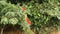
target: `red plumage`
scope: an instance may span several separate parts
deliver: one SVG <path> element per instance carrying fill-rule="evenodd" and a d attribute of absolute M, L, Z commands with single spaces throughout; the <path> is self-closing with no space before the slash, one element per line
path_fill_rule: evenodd
<path fill-rule="evenodd" d="M 25 17 L 26 22 L 30 25 L 32 24 L 28 17 Z M 26 9 L 25 5 L 24 7 L 23 5 L 22 10 L 25 11 Z"/>
<path fill-rule="evenodd" d="M 28 17 L 25 18 L 25 19 L 28 24 L 31 25 L 32 24 Z"/>

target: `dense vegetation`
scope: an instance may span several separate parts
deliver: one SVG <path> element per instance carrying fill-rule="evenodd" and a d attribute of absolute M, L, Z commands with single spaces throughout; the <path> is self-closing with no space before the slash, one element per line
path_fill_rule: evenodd
<path fill-rule="evenodd" d="M 22 15 L 27 14 L 28 17 L 32 23 L 30 27 L 31 29 L 35 29 L 36 33 L 37 32 L 41 29 L 39 28 L 48 27 L 53 27 L 57 28 L 57 26 L 60 26 L 60 0 L 25 0 L 27 1 L 23 0 L 1 0 L 0 3 L 0 24 L 4 25 L 4 26 L 8 24 L 10 25 L 11 23 L 14 27 L 16 24 L 19 24 L 20 27 L 22 27 L 21 23 L 22 25 L 21 21 L 22 21 L 26 22 L 24 20 L 24 16 Z M 26 13 L 21 13 L 22 9 L 22 7 L 26 6 L 24 7 L 26 7 Z M 20 13 L 20 17 L 19 15 Z M 24 29 L 23 27 L 22 29 Z"/>

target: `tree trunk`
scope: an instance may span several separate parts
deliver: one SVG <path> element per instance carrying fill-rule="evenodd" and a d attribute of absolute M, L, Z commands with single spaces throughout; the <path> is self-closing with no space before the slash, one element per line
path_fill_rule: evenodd
<path fill-rule="evenodd" d="M 1 28 L 1 34 L 3 34 L 3 32 L 4 28 Z"/>

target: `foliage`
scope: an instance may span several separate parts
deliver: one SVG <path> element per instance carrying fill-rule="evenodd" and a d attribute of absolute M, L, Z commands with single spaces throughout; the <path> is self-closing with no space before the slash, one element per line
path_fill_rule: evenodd
<path fill-rule="evenodd" d="M 4 28 L 4 26 L 8 24 L 9 25 L 9 24 L 12 24 L 14 27 L 16 24 L 20 26 L 21 25 L 23 28 L 22 29 L 24 29 L 24 31 L 27 31 L 28 30 L 28 33 L 30 33 L 30 34 L 35 34 L 30 30 L 29 24 L 25 21 L 25 16 L 27 12 L 27 10 L 26 11 L 23 5 L 22 7 L 19 7 L 18 6 L 10 3 L 8 3 L 4 1 L 0 1 L 0 3 L 2 7 L 0 11 L 0 13 L 1 15 L 0 15 L 0 18 L 1 20 L 0 20 L 0 26 L 2 24 L 1 34 L 3 30 L 2 30 Z M 4 3 L 6 3 L 5 5 Z M 3 5 L 2 2 L 3 2 Z M 26 28 L 24 29 L 24 28 Z M 25 29 L 27 29 L 25 30 Z M 29 22 L 30 22 L 30 21 Z M 31 32 L 31 33 L 30 32 Z"/>
<path fill-rule="evenodd" d="M 30 4 L 29 3 L 30 11 L 31 11 L 29 15 L 28 13 L 28 16 L 32 22 L 33 23 L 31 27 L 37 29 L 35 30 L 39 30 L 41 26 L 42 27 L 47 27 L 45 26 L 50 27 L 52 26 L 55 27 L 59 25 L 60 25 L 60 16 L 59 18 L 60 12 L 60 6 L 58 5 L 60 5 L 58 1 L 60 0 L 53 0 L 55 1 L 50 0 L 53 2 L 51 2 L 47 1 L 49 2 L 44 2 L 41 4 L 36 3 L 32 4 L 34 3 Z"/>
<path fill-rule="evenodd" d="M 19 6 L 19 9 L 17 5 L 12 4 L 1 1 L 0 2 L 0 17 L 1 21 L 0 19 L 1 23 L 5 24 L 9 24 L 7 23 L 11 24 L 15 25 L 13 24 L 17 24 L 21 25 L 23 23 L 19 23 L 23 21 L 25 22 L 24 19 L 24 16 L 25 18 L 24 14 L 28 14 L 27 15 L 32 22 L 31 28 L 33 28 L 37 31 L 42 27 L 51 27 L 51 26 L 55 27 L 60 25 L 60 1 L 58 0 L 42 0 L 44 1 L 41 0 L 41 1 L 40 5 L 38 1 L 40 0 L 35 1 L 37 0 L 33 1 L 35 0 L 33 0 L 31 1 L 27 3 L 28 2 L 24 3 L 22 1 L 21 5 L 22 3 L 22 6 Z M 26 13 L 22 12 L 24 13 L 20 12 L 22 11 L 22 7 L 25 6 L 26 8 Z M 17 15 L 21 14 L 20 15 L 20 16 Z"/>
<path fill-rule="evenodd" d="M 9 3 L 3 2 L 5 1 L 0 1 L 0 20 L 1 18 L 0 24 L 10 24 L 8 23 L 12 24 L 16 24 L 18 21 L 17 17 L 16 19 L 17 14 L 15 13 L 19 12 L 19 9 L 15 6 Z"/>

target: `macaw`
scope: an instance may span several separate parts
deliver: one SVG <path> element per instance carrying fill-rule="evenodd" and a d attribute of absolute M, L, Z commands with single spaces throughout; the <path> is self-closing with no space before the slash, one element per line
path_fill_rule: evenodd
<path fill-rule="evenodd" d="M 24 16 L 24 22 L 22 21 L 23 22 L 22 25 L 25 29 L 26 33 L 27 32 L 29 32 L 24 34 L 34 34 L 34 33 L 30 28 L 30 27 L 32 23 L 29 19 L 26 13 L 25 13 L 27 9 L 26 8 L 24 5 L 22 8 L 22 12 Z M 28 31 L 26 31 L 26 30 L 27 30 Z"/>

